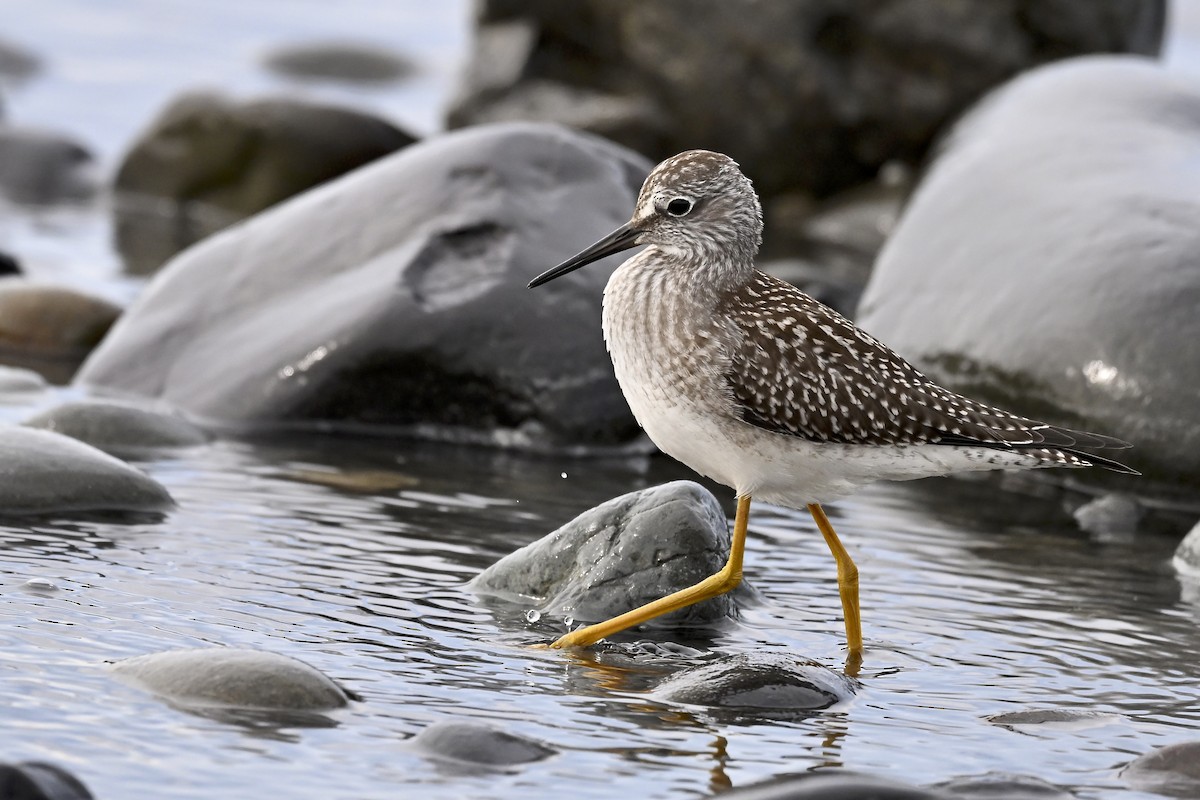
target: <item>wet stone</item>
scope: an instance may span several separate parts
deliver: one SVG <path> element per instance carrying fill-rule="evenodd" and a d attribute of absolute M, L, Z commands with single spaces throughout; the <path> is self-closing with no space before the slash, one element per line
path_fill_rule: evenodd
<path fill-rule="evenodd" d="M 5 366 L 0 366 L 0 394 L 17 394 L 44 391 L 49 385 L 41 374 L 32 370 Z"/>
<path fill-rule="evenodd" d="M 478 593 L 526 604 L 533 598 L 541 618 L 558 621 L 567 616 L 578 622 L 599 622 L 696 583 L 720 570 L 727 558 L 730 538 L 724 513 L 712 493 L 692 481 L 677 481 L 616 497 L 584 513 L 543 538 L 507 556 L 482 572 L 469 585 Z M 739 589 L 652 620 L 646 626 L 675 628 L 710 625 L 736 616 L 737 598 L 746 596 L 749 590 Z"/>
<path fill-rule="evenodd" d="M 335 81 L 349 83 L 376 84 L 393 82 L 412 74 L 414 65 L 402 55 L 389 49 L 370 44 L 353 42 L 315 42 L 282 46 L 264 56 L 263 64 L 268 70 L 293 79 L 309 81 Z"/>
<path fill-rule="evenodd" d="M 342 687 L 314 668 L 294 658 L 264 651 L 229 648 L 203 648 L 169 651 L 125 659 L 114 663 L 110 670 L 122 681 L 154 693 L 175 704 L 186 708 L 214 706 L 291 711 L 319 711 L 345 707 L 352 698 Z"/>
<path fill-rule="evenodd" d="M 1071 800 L 1076 796 L 1048 782 L 1032 776 L 1013 775 L 1006 773 L 987 773 L 979 776 L 960 777 L 933 785 L 928 788 L 939 791 L 945 797 L 964 800 Z"/>
<path fill-rule="evenodd" d="M 1200 521 L 1186 534 L 1174 553 L 1173 563 L 1177 571 L 1192 578 L 1200 578 Z"/>
<path fill-rule="evenodd" d="M 166 489 L 139 470 L 87 444 L 57 433 L 18 426 L 2 426 L 0 430 L 0 515 L 60 515 L 76 512 L 109 511 L 158 512 L 170 509 L 174 504 Z"/>
<path fill-rule="evenodd" d="M 412 746 L 427 756 L 480 767 L 500 768 L 516 766 L 545 759 L 556 754 L 557 750 L 532 738 L 510 733 L 485 724 L 466 721 L 439 721 L 422 730 L 412 741 Z"/>
<path fill-rule="evenodd" d="M 1124 494 L 1110 493 L 1091 500 L 1074 511 L 1073 515 L 1081 529 L 1101 540 L 1110 541 L 1128 540 L 1137 533 L 1138 525 L 1143 515 L 1143 509 L 1134 497 Z"/>
<path fill-rule="evenodd" d="M 1200 796 L 1200 741 L 1191 741 L 1164 746 L 1139 757 L 1126 766 L 1119 774 L 1129 785 L 1140 791 L 1151 792 L 1171 797 L 1192 798 Z"/>
<path fill-rule="evenodd" d="M 654 694 L 663 700 L 707 707 L 714 710 L 757 718 L 767 717 L 776 719 L 801 717 L 853 698 L 859 686 L 857 681 L 815 662 L 786 655 L 749 653 L 724 657 L 718 662 L 688 669 L 674 675 L 660 684 Z"/>
<path fill-rule="evenodd" d="M 840 770 L 828 770 L 817 773 L 779 778 L 757 784 L 720 793 L 721 800 L 947 800 L 947 795 L 920 789 L 881 778 Z"/>
<path fill-rule="evenodd" d="M 83 360 L 106 334 L 121 313 L 121 309 L 107 300 L 64 287 L 29 282 L 21 278 L 0 278 L 0 355 L 7 364 L 35 370 L 54 382 L 63 383 L 69 380 Z"/>
<path fill-rule="evenodd" d="M 1116 714 L 1105 712 L 1075 709 L 1030 709 L 1021 711 L 998 714 L 986 718 L 992 724 L 1010 728 L 1039 726 L 1047 729 L 1066 730 L 1081 730 L 1098 727 L 1121 721 L 1122 717 Z"/>
<path fill-rule="evenodd" d="M 201 445 L 209 439 L 204 432 L 178 415 L 111 401 L 86 400 L 65 403 L 26 419 L 22 424 L 28 427 L 49 430 L 77 439 L 113 455 L 127 457 L 143 454 L 147 451 Z"/>
<path fill-rule="evenodd" d="M 1200 246 L 1196 199 L 1178 187 L 1200 180 L 1200 87 L 1153 61 L 1134 57 L 1095 56 L 1067 60 L 1025 73 L 986 98 L 956 126 L 923 177 L 876 262 L 860 306 L 858 322 L 944 385 L 1017 412 L 1078 429 L 1100 432 L 1133 442 L 1133 450 L 1110 454 L 1188 497 L 1200 476 L 1200 404 L 1195 403 L 1195 387 L 1200 384 L 1200 318 L 1195 309 L 1200 280 L 1194 257 Z M 1071 480 L 1130 482 L 1097 469 L 1072 472 Z M 1152 481 L 1137 482 L 1147 492 Z"/>
<path fill-rule="evenodd" d="M 66 135 L 38 129 L 0 126 L 0 193 L 19 203 L 38 205 L 87 198 L 95 192 L 96 185 L 90 169 L 94 159 L 86 147 Z"/>
<path fill-rule="evenodd" d="M 65 770 L 52 764 L 30 761 L 13 764 L 0 763 L 0 800 L 92 800 L 93 796 L 83 783 L 73 775 Z"/>
<path fill-rule="evenodd" d="M 635 422 L 620 392 L 599 331 L 602 288 L 622 255 L 536 292 L 527 289 L 528 280 L 625 220 L 649 167 L 642 158 L 607 142 L 556 126 L 516 124 L 479 127 L 422 141 L 256 215 L 231 231 L 205 239 L 170 262 L 151 282 L 79 373 L 78 382 L 121 394 L 159 398 L 186 413 L 235 428 L 289 427 L 379 429 L 424 437 L 532 448 L 584 445 L 622 445 L 638 435 Z"/>

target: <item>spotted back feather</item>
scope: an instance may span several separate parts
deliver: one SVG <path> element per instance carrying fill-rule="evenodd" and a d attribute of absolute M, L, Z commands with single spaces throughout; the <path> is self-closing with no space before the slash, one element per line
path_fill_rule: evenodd
<path fill-rule="evenodd" d="M 1080 448 L 1123 448 L 1129 445 L 1111 437 L 1074 431 L 1027 418 L 966 398 L 935 384 L 896 353 L 840 315 L 785 282 L 756 271 L 742 291 L 729 294 L 718 312 L 734 329 L 729 332 L 733 347 L 726 383 L 747 424 L 816 442 L 880 445 L 935 444 L 1017 450 L 1056 466 L 1099 466 L 1122 472 L 1135 472 L 1116 461 L 1082 452 Z"/>

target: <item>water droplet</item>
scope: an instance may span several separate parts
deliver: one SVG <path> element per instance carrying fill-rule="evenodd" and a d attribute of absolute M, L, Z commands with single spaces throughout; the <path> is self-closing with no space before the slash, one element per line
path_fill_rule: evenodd
<path fill-rule="evenodd" d="M 572 616 L 569 615 L 564 618 L 564 622 L 565 626 L 569 629 L 573 626 L 574 620 Z"/>
<path fill-rule="evenodd" d="M 566 479 L 568 476 L 566 472 L 563 472 L 560 474 L 561 478 Z"/>
<path fill-rule="evenodd" d="M 541 612 L 535 609 L 531 609 L 525 612 L 525 617 L 528 623 L 535 623 L 539 621 L 542 615 Z"/>

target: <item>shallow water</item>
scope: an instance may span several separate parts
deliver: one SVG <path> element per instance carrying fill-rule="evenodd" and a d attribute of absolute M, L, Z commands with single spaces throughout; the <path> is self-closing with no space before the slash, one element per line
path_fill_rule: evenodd
<path fill-rule="evenodd" d="M 566 629 L 563 620 L 526 621 L 521 609 L 480 602 L 463 585 L 483 567 L 604 499 L 691 473 L 663 459 L 573 460 L 440 445 L 311 436 L 282 441 L 222 442 L 139 464 L 171 490 L 180 507 L 162 520 L 0 523 L 0 758 L 48 760 L 73 771 L 101 798 L 251 797 L 270 792 L 289 798 L 498 797 L 691 797 L 785 773 L 838 766 L 918 784 L 995 771 L 1037 776 L 1091 798 L 1135 798 L 1116 776 L 1123 763 L 1158 746 L 1200 738 L 1200 608 L 1185 599 L 1168 562 L 1177 539 L 1149 532 L 1132 541 L 1099 541 L 1079 531 L 1053 490 L 949 480 L 876 487 L 828 511 L 860 567 L 867 654 L 856 699 L 807 718 L 772 720 L 663 703 L 651 694 L 661 677 L 694 660 L 629 636 L 589 657 L 534 649 Z M 466 3 L 349 4 L 283 3 L 52 0 L 8 14 L 5 34 L 47 58 L 47 72 L 5 96 L 8 120 L 65 129 L 95 149 L 106 172 L 132 137 L 176 90 L 214 84 L 243 95 L 281 86 L 254 65 L 263 46 L 342 34 L 393 44 L 425 67 L 413 82 L 372 90 L 305 89 L 383 112 L 423 134 L 434 130 L 465 40 Z M 307 722 L 187 714 L 108 677 L 110 660 L 175 648 L 217 644 L 264 649 L 303 659 L 362 695 L 363 701 Z M 790 653 L 839 668 L 844 657 L 833 564 L 807 514 L 755 505 L 746 571 L 763 600 L 710 641 L 680 640 L 701 650 Z M 20 256 L 32 274 L 128 300 L 142 284 L 119 273 L 103 197 L 90 206 L 0 210 L 0 247 Z M 474 772 L 420 756 L 407 741 L 433 721 L 475 719 L 552 744 L 559 755 L 506 772 Z M 1094 712 L 1069 723 L 999 726 L 991 715 L 1046 709 Z M 0 398 L 0 420 L 16 420 L 70 392 Z M 1200 63 L 1187 41 L 1172 52 L 1184 66 Z"/>
<path fill-rule="evenodd" d="M 140 464 L 174 493 L 180 508 L 160 522 L 54 522 L 0 526 L 0 697 L 7 698 L 0 747 L 7 759 L 45 759 L 73 769 L 101 797 L 250 796 L 269 786 L 291 797 L 394 797 L 401 786 L 434 797 L 539 795 L 681 797 L 817 767 L 839 766 L 918 783 L 999 770 L 1032 775 L 1079 790 L 1083 797 L 1132 797 L 1115 776 L 1123 762 L 1154 747 L 1197 737 L 1200 654 L 1196 607 L 1184 603 L 1168 563 L 1175 539 L 1151 535 L 1104 545 L 1077 531 L 1058 500 L 1004 490 L 992 484 L 943 480 L 875 488 L 830 512 L 861 568 L 867 648 L 861 693 L 852 701 L 806 719 L 773 720 L 662 703 L 649 694 L 659 677 L 684 663 L 625 641 L 593 659 L 531 648 L 564 630 L 562 619 L 528 623 L 517 608 L 488 608 L 462 585 L 484 565 L 614 494 L 686 474 L 665 460 L 566 461 L 439 445 L 313 438 L 289 443 L 221 443 Z M 316 727 L 193 716 L 110 679 L 103 666 L 110 660 L 167 649 L 217 644 L 264 649 L 301 658 L 364 696 Z M 836 668 L 843 659 L 833 565 L 808 517 L 761 505 L 753 516 L 746 574 L 765 599 L 709 642 L 681 641 L 725 652 L 769 651 L 811 657 Z M 484 721 L 556 746 L 559 755 L 506 773 L 474 773 L 426 759 L 405 745 L 406 739 L 440 719 Z M 1068 724 L 1002 727 L 988 716 L 1041 708 L 1104 713 Z M 327 485 L 355 481 L 371 487 L 362 492 Z"/>

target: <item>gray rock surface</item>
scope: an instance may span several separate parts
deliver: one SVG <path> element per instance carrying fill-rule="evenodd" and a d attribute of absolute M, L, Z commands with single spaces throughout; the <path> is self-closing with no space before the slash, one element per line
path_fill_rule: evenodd
<path fill-rule="evenodd" d="M 384 47 L 367 43 L 347 41 L 331 41 L 292 44 L 276 48 L 264 56 L 263 65 L 271 71 L 290 78 L 307 81 L 332 81 L 369 84 L 390 83 L 413 73 L 414 65 L 402 55 Z"/>
<path fill-rule="evenodd" d="M 1161 747 L 1137 758 L 1128 764 L 1120 773 L 1122 778 L 1136 790 L 1172 797 L 1193 798 L 1200 796 L 1200 741 L 1189 741 Z"/>
<path fill-rule="evenodd" d="M 411 144 L 415 138 L 378 117 L 348 109 L 285 98 L 238 102 L 216 94 L 199 92 L 184 94 L 169 105 L 127 152 L 116 174 L 117 245 L 133 272 L 149 272 L 177 250 L 238 220 Z"/>
<path fill-rule="evenodd" d="M 345 690 L 318 670 L 294 658 L 264 651 L 214 647 L 168 651 L 125 659 L 114 663 L 110 669 L 118 679 L 161 696 L 175 704 L 185 707 L 229 706 L 247 709 L 266 709 L 292 711 L 318 711 L 345 707 L 351 698 Z"/>
<path fill-rule="evenodd" d="M 1174 556 L 1174 565 L 1179 572 L 1187 574 L 1191 579 L 1200 579 L 1200 521 L 1187 533 L 1177 547 Z"/>
<path fill-rule="evenodd" d="M 623 255 L 533 293 L 526 288 L 528 280 L 625 221 L 650 164 L 612 144 L 553 125 L 516 124 L 482 127 L 430 139 L 285 203 L 183 253 L 154 279 L 79 373 L 81 383 L 164 400 L 195 417 L 237 424 L 384 426 L 432 436 L 474 438 L 502 444 L 587 443 L 625 441 L 637 428 L 620 393 L 600 335 L 601 288 Z"/>
<path fill-rule="evenodd" d="M 86 198 L 95 191 L 96 186 L 89 169 L 92 163 L 92 155 L 83 145 L 60 133 L 44 130 L 0 125 L 0 192 L 17 203 L 42 204 Z"/>
<path fill-rule="evenodd" d="M 61 515 L 73 512 L 106 511 L 162 511 L 173 507 L 173 501 L 165 488 L 135 468 L 82 442 L 53 432 L 16 426 L 0 426 L 0 515 Z"/>
<path fill-rule="evenodd" d="M 719 661 L 679 672 L 659 685 L 653 694 L 667 701 L 705 706 L 713 710 L 751 719 L 772 718 L 794 718 L 808 715 L 854 697 L 858 682 L 815 662 L 784 655 L 764 653 L 749 653 L 724 657 Z"/>
<path fill-rule="evenodd" d="M 29 761 L 14 764 L 0 763 L 0 800 L 92 800 L 93 796 L 83 783 L 73 775 L 65 770 L 52 764 Z"/>
<path fill-rule="evenodd" d="M 16 367 L 0 366 L 0 394 L 18 394 L 44 391 L 50 386 L 43 376 L 35 371 Z"/>
<path fill-rule="evenodd" d="M 721 569 L 727 559 L 730 540 L 724 513 L 711 493 L 692 481 L 677 481 L 619 496 L 581 514 L 557 530 L 496 562 L 469 583 L 476 592 L 525 603 L 533 600 L 541 614 L 557 620 L 569 616 L 576 622 L 599 622 L 696 583 Z M 647 622 L 650 627 L 676 627 L 710 624 L 736 615 L 737 590 Z"/>
<path fill-rule="evenodd" d="M 121 309 L 109 301 L 65 287 L 29 282 L 21 278 L 0 278 L 0 360 L 7 364 L 33 369 L 56 383 L 67 382 L 83 360 L 104 336 L 121 313 Z"/>
<path fill-rule="evenodd" d="M 447 720 L 434 723 L 423 730 L 412 740 L 412 745 L 423 754 L 440 760 L 445 759 L 473 766 L 499 768 L 515 766 L 545 759 L 557 753 L 555 749 L 534 739 L 504 731 L 483 723 Z"/>
<path fill-rule="evenodd" d="M 721 792 L 721 800 L 947 800 L 946 795 L 920 789 L 880 778 L 842 770 L 828 770 L 817 773 L 773 779 L 765 782 Z"/>
<path fill-rule="evenodd" d="M 928 788 L 960 800 L 1073 800 L 1076 795 L 1035 777 L 996 772 L 975 776 L 961 777 L 932 785 Z"/>
<path fill-rule="evenodd" d="M 0 252 L 0 276 L 19 275 L 23 273 L 18 262 L 14 257 L 6 253 Z"/>
<path fill-rule="evenodd" d="M 1164 25 L 1165 3 L 1160 0 L 1018 0 L 1014 2 L 945 3 L 938 0 L 805 0 L 765 2 L 697 0 L 615 4 L 606 0 L 486 0 L 478 4 L 474 48 L 462 91 L 448 114 L 451 127 L 510 119 L 538 119 L 562 122 L 604 135 L 657 160 L 697 145 L 731 154 L 767 196 L 792 188 L 823 194 L 871 179 L 888 159 L 917 160 L 942 126 L 985 91 L 1021 71 L 1050 60 L 1087 52 L 1158 53 Z"/>
<path fill-rule="evenodd" d="M 194 446 L 208 442 L 208 436 L 200 429 L 179 415 L 112 401 L 85 400 L 68 402 L 43 411 L 23 421 L 25 426 L 53 431 L 77 439 L 118 457 L 129 457 L 150 450 Z"/>
<path fill-rule="evenodd" d="M 1092 499 L 1072 512 L 1079 527 L 1099 540 L 1116 541 L 1132 538 L 1136 533 L 1144 512 L 1136 498 L 1126 494 L 1109 493 Z"/>
<path fill-rule="evenodd" d="M 1151 476 L 1195 486 L 1200 478 L 1200 352 L 1200 272 L 1195 265 L 1200 248 L 1200 198 L 1186 188 L 1200 181 L 1200 87 L 1150 61 L 1131 57 L 1090 57 L 1063 62 L 1024 75 L 984 102 L 957 127 L 920 184 L 878 260 L 860 306 L 860 324 L 950 387 L 1049 421 L 1118 436 L 1136 445 L 1119 458 Z"/>

